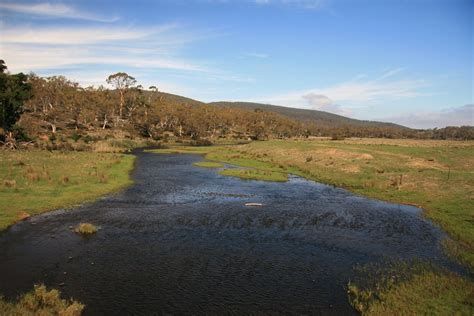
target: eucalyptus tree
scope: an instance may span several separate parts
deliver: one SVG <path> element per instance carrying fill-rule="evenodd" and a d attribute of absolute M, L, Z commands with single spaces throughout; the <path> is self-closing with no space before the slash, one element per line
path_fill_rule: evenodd
<path fill-rule="evenodd" d="M 125 95 L 130 88 L 136 84 L 136 79 L 124 72 L 119 72 L 109 76 L 106 80 L 107 83 L 115 87 L 118 91 L 120 95 L 119 112 L 119 119 L 123 118 L 123 110 L 125 102 Z"/>

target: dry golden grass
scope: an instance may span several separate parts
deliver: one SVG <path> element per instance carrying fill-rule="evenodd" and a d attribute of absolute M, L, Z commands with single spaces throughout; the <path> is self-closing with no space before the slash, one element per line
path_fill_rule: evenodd
<path fill-rule="evenodd" d="M 81 223 L 77 225 L 74 231 L 79 234 L 84 235 L 91 235 L 97 233 L 97 232 L 99 228 L 96 226 L 90 223 Z"/>
<path fill-rule="evenodd" d="M 76 301 L 61 299 L 59 290 L 54 289 L 48 290 L 45 285 L 36 285 L 33 291 L 23 295 L 15 302 L 8 302 L 0 297 L 0 315 L 17 316 L 51 316 L 55 315 L 62 316 L 80 316 L 86 306 Z"/>

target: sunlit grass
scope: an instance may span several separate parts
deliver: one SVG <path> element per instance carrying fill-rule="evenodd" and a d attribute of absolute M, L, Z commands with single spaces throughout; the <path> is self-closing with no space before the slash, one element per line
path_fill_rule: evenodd
<path fill-rule="evenodd" d="M 206 168 L 223 168 L 224 166 L 224 164 L 218 162 L 208 161 L 199 161 L 201 162 L 197 162 L 193 163 L 194 166 Z"/>
<path fill-rule="evenodd" d="M 79 152 L 20 151 L 14 152 L 0 151 L 0 197 L 0 230 L 24 218 L 50 210 L 68 207 L 91 200 L 103 195 L 120 189 L 132 183 L 129 174 L 133 167 L 135 157 L 131 155 L 101 153 Z"/>
<path fill-rule="evenodd" d="M 0 315 L 25 316 L 49 315 L 72 316 L 81 316 L 85 307 L 86 306 L 76 301 L 62 299 L 58 290 L 53 289 L 49 290 L 43 285 L 36 285 L 34 290 L 21 296 L 17 301 L 7 301 L 0 296 Z"/>
<path fill-rule="evenodd" d="M 443 271 L 438 268 L 417 262 L 388 264 L 379 268 L 373 265 L 362 267 L 362 271 L 359 271 L 359 282 L 350 282 L 347 287 L 350 303 L 363 315 L 471 315 L 474 311 L 474 283 L 453 273 Z"/>
<path fill-rule="evenodd" d="M 269 171 L 256 169 L 225 169 L 220 171 L 219 170 L 219 174 L 226 176 L 238 177 L 239 178 L 249 180 L 274 181 L 275 182 L 284 182 L 288 180 L 288 175 L 285 173 Z"/>

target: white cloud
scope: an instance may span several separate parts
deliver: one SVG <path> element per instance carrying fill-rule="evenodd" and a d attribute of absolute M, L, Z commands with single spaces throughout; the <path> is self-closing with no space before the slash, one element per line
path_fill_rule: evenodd
<path fill-rule="evenodd" d="M 172 24 L 147 29 L 115 27 L 104 28 L 100 27 L 64 27 L 60 28 L 40 27 L 25 27 L 19 28 L 5 27 L 0 38 L 0 54 L 12 72 L 24 72 L 35 71 L 88 64 L 107 65 L 119 65 L 125 67 L 148 68 L 158 68 L 205 72 L 212 72 L 206 66 L 185 58 L 176 57 L 183 45 L 185 45 L 199 37 L 182 30 L 179 26 Z"/>
<path fill-rule="evenodd" d="M 427 95 L 419 90 L 427 86 L 426 81 L 414 79 L 386 80 L 389 77 L 383 75 L 375 80 L 369 80 L 367 76 L 362 76 L 358 75 L 355 79 L 343 82 L 326 87 L 295 91 L 280 95 L 258 98 L 260 101 L 271 102 L 288 106 L 305 107 L 308 100 L 303 97 L 307 95 L 322 95 L 327 97 L 335 103 L 338 104 L 350 103 L 353 108 L 355 104 L 364 105 L 375 102 L 387 100 L 393 100 Z"/>
<path fill-rule="evenodd" d="M 380 78 L 379 76 L 379 80 L 381 80 L 392 77 L 396 75 L 404 70 L 404 68 L 400 67 L 398 68 L 393 69 L 386 71 Z"/>
<path fill-rule="evenodd" d="M 463 106 L 444 109 L 439 111 L 415 111 L 381 118 L 380 120 L 394 122 L 408 127 L 417 128 L 432 128 L 436 127 L 440 128 L 448 126 L 460 126 L 467 125 L 474 126 L 474 104 L 467 104 Z"/>
<path fill-rule="evenodd" d="M 31 15 L 47 17 L 80 19 L 102 22 L 113 22 L 118 20 L 118 17 L 105 17 L 82 11 L 67 5 L 59 3 L 55 3 L 53 4 L 45 2 L 46 3 L 12 3 L 7 2 L 3 3 L 0 3 L 0 8 L 8 11 Z"/>
<path fill-rule="evenodd" d="M 340 105 L 334 103 L 331 99 L 324 95 L 312 93 L 307 94 L 301 97 L 306 100 L 310 105 L 312 109 L 317 110 L 329 112 L 342 115 L 349 115 L 352 113 L 349 109 L 341 107 Z"/>

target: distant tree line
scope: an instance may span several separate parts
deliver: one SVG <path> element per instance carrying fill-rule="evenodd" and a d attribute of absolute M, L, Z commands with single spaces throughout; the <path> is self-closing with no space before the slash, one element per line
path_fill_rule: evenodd
<path fill-rule="evenodd" d="M 16 138 L 33 139 L 57 135 L 71 135 L 118 131 L 125 132 L 132 137 L 137 136 L 159 140 L 167 137 L 188 138 L 192 139 L 228 137 L 259 140 L 271 138 L 305 137 L 312 136 L 330 136 L 334 138 L 355 137 L 422 138 L 439 139 L 474 139 L 474 127 L 448 127 L 443 129 L 423 130 L 402 129 L 393 127 L 350 126 L 352 125 L 334 127 L 296 120 L 277 113 L 255 109 L 246 109 L 230 107 L 218 107 L 160 92 L 154 85 L 146 89 L 137 83 L 136 79 L 126 73 L 120 72 L 109 76 L 105 81 L 115 88 L 110 90 L 103 86 L 95 87 L 84 87 L 62 76 L 40 77 L 34 74 L 8 74 L 5 63 L 1 60 L 0 85 L 0 141 L 5 142 L 8 133 L 13 134 Z"/>

